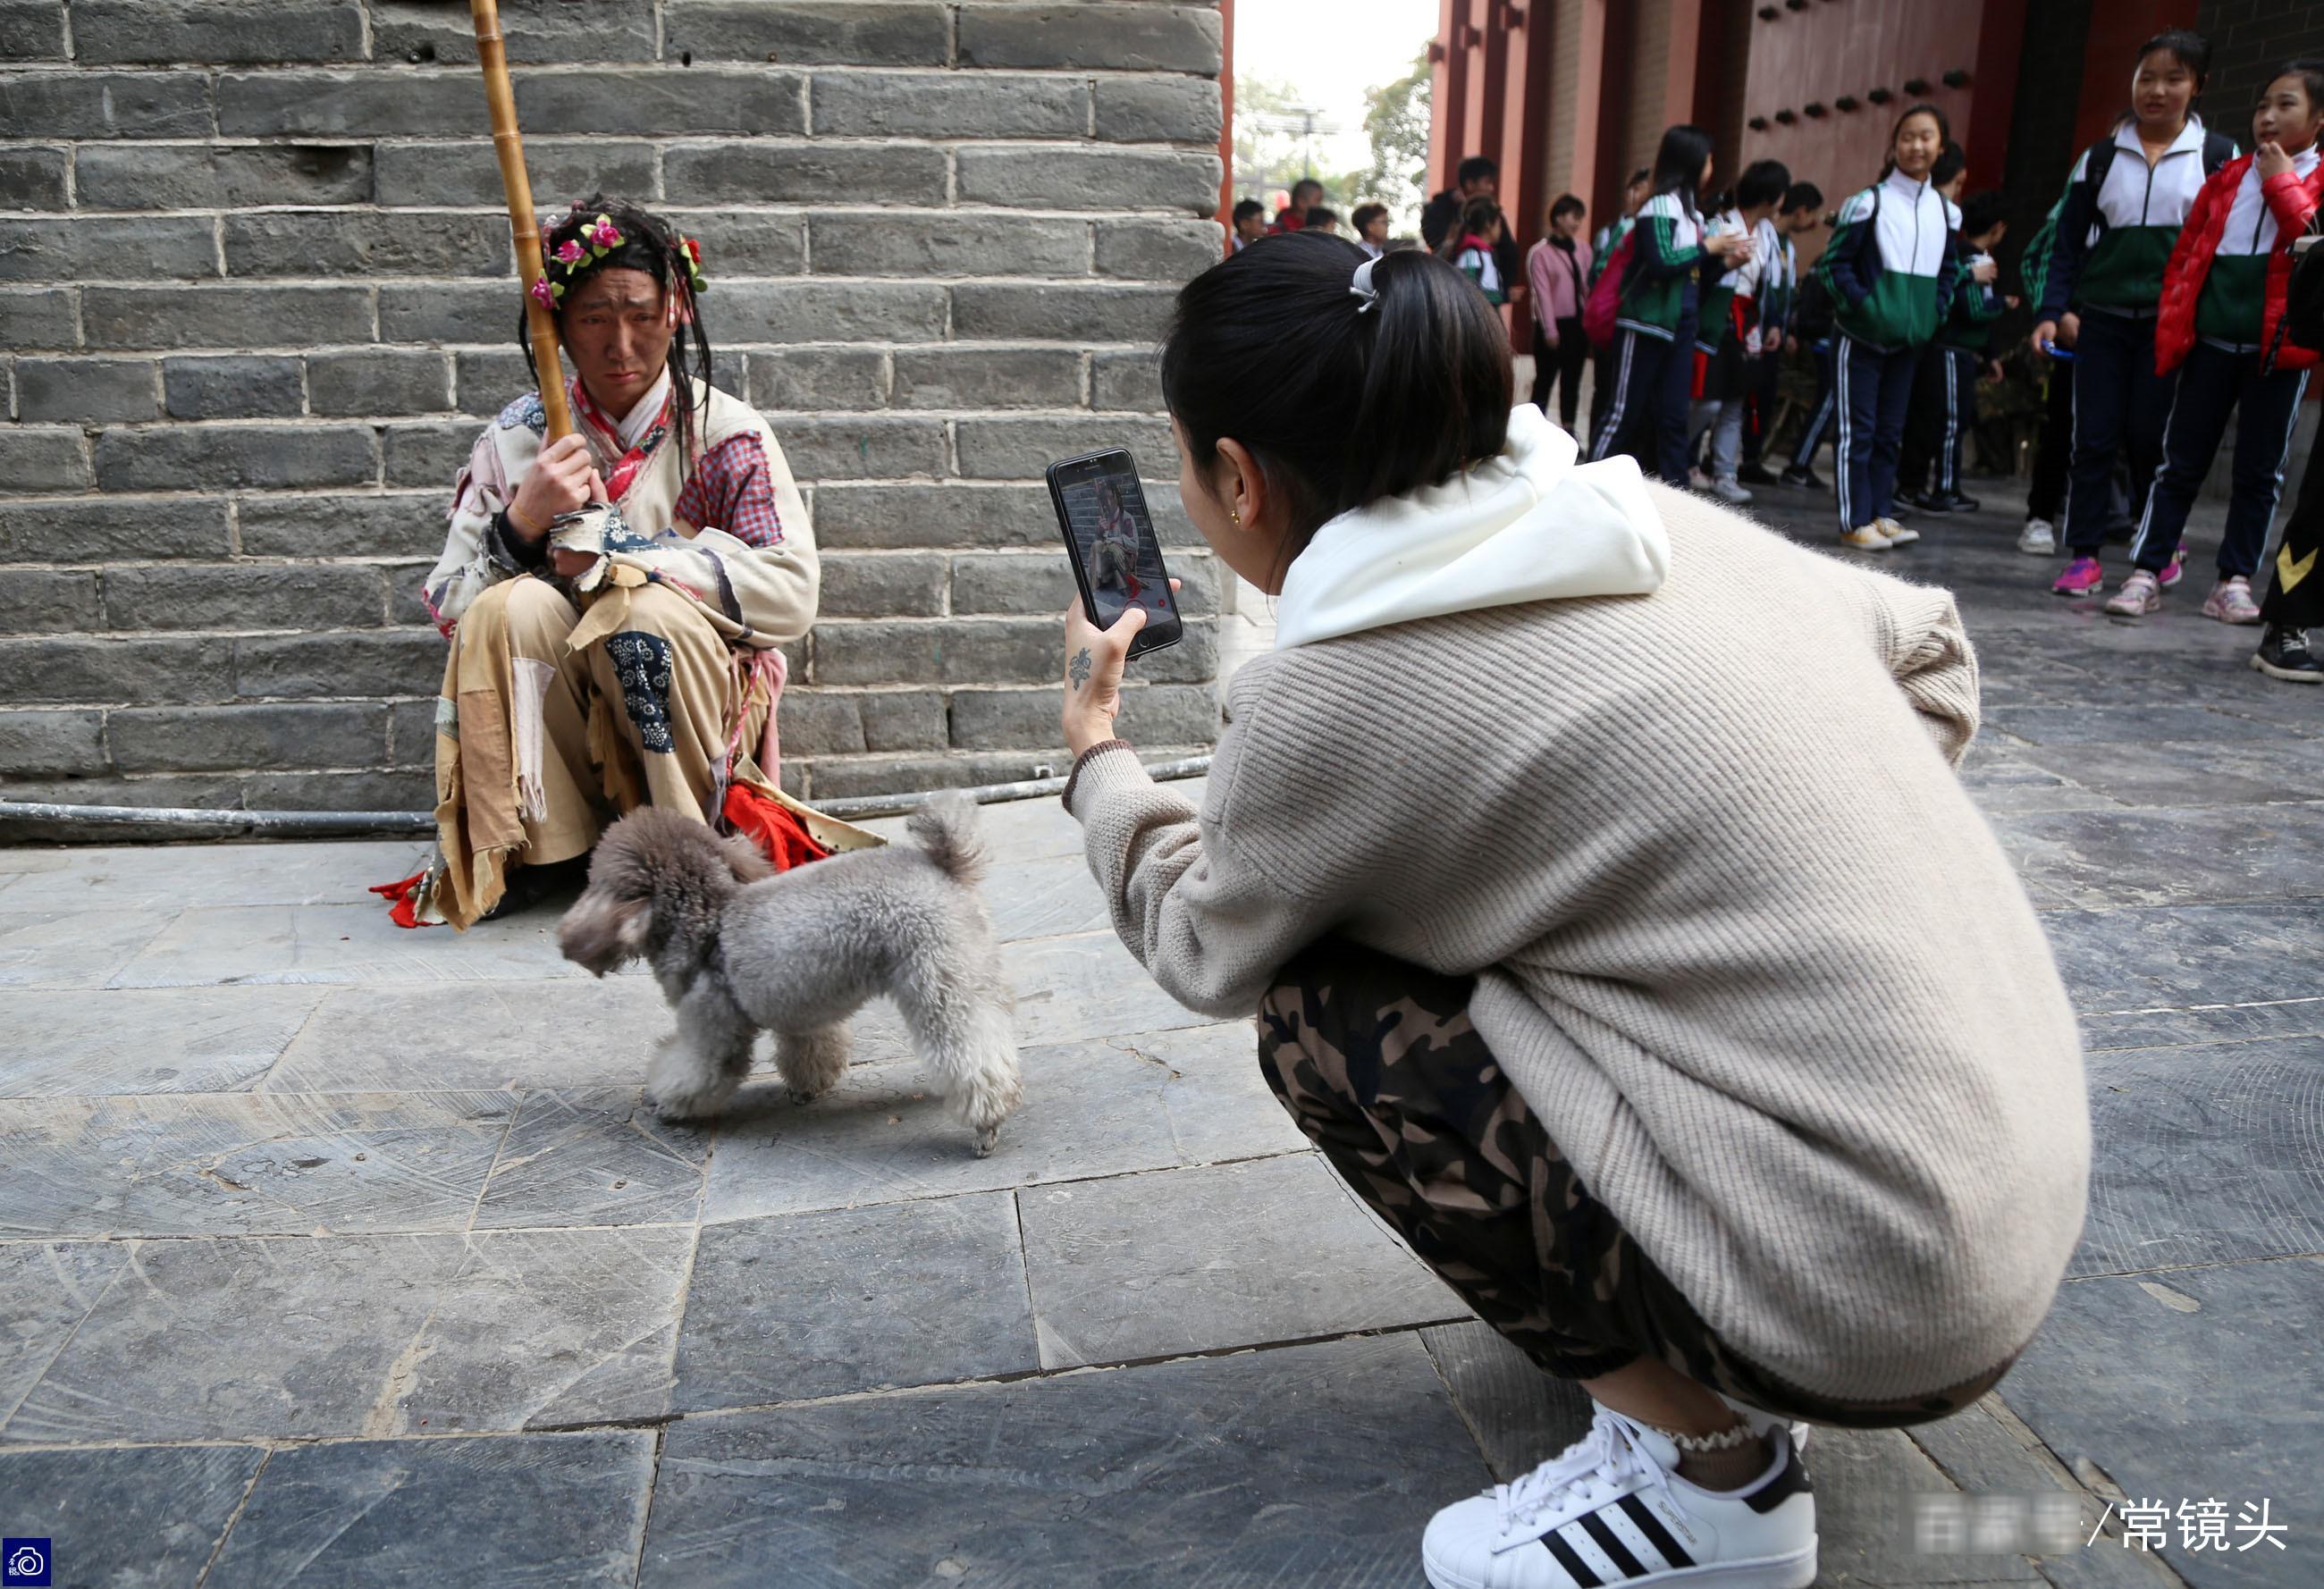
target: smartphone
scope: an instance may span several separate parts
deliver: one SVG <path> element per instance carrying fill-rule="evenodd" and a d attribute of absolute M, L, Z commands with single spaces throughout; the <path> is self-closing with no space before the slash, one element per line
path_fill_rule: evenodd
<path fill-rule="evenodd" d="M 1046 472 L 1048 488 L 1084 610 L 1097 626 L 1109 629 L 1132 606 L 1145 608 L 1148 618 L 1129 648 L 1130 657 L 1178 643 L 1184 630 L 1134 461 L 1128 450 L 1114 446 L 1053 463 Z"/>
<path fill-rule="evenodd" d="M 2039 344 L 2039 351 L 2051 359 L 2061 362 L 2073 362 L 2075 354 L 2070 350 L 2046 341 Z"/>

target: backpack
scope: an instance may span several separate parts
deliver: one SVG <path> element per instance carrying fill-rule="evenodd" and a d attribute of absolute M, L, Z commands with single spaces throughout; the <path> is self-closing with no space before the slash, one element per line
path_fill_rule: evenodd
<path fill-rule="evenodd" d="M 1583 330 L 1594 348 L 1605 348 L 1614 343 L 1622 287 L 1641 227 L 1633 226 L 1604 265 L 1584 304 L 1582 316 Z"/>

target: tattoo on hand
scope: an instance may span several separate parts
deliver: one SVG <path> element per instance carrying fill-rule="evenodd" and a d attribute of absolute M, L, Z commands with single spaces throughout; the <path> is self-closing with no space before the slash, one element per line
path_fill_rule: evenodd
<path fill-rule="evenodd" d="M 1090 650 L 1084 647 L 1075 654 L 1070 664 L 1069 674 L 1074 688 L 1077 692 L 1087 683 L 1092 671 L 1092 658 Z"/>

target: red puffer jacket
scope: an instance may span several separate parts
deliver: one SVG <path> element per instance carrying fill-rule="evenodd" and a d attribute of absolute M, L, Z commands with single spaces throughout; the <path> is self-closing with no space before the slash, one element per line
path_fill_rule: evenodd
<path fill-rule="evenodd" d="M 2242 179 L 2255 157 L 2246 154 L 2225 164 L 2203 185 L 2182 227 L 2165 270 L 2155 335 L 2157 373 L 2169 374 L 2185 360 L 2196 342 L 2197 306 Z M 2320 162 L 2304 180 L 2288 170 L 2263 183 L 2262 197 L 2278 222 L 2277 242 L 2268 263 L 2262 346 L 2273 345 L 2283 309 L 2294 260 L 2289 244 L 2305 230 L 2324 195 L 2324 162 Z M 2276 368 L 2295 370 L 2315 366 L 2320 355 L 2286 341 L 2277 353 Z"/>

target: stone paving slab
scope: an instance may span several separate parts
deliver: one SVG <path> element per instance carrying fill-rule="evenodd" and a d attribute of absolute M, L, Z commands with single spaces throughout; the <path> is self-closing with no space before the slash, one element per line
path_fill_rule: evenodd
<path fill-rule="evenodd" d="M 2064 1286 L 2043 1331 L 2042 1350 L 2028 1356 L 2005 1383 L 2006 1396 L 2067 1464 L 2093 1464 L 2121 1493 L 2135 1501 L 2163 1499 L 2174 1512 L 2163 1557 L 2195 1589 L 2313 1589 L 2324 1512 L 2313 1480 L 2316 1443 L 2324 1426 L 2324 1352 L 2314 1322 L 2324 1314 L 2324 1258 L 2314 1256 L 2173 1271 L 2150 1277 L 2078 1279 Z M 2284 1551 L 2262 1544 L 2225 1553 L 2182 1548 L 2174 1515 L 2182 1501 L 2228 1501 L 2231 1522 L 2264 1497 L 2271 1500 L 2269 1520 L 2289 1524 Z M 2241 1547 L 2251 1536 L 2230 1533 L 2230 1543 Z"/>
<path fill-rule="evenodd" d="M 653 1474 L 654 1437 L 648 1431 L 615 1430 L 492 1439 L 342 1442 L 280 1450 L 267 1461 L 204 1589 L 254 1589 L 298 1582 L 360 1589 L 443 1583 L 484 1589 L 525 1589 L 549 1584 L 606 1589 L 632 1583 Z"/>
<path fill-rule="evenodd" d="M 2086 1011 L 2160 1010 L 2324 997 L 2324 957 L 2311 952 L 2324 939 L 2324 900 L 2311 899 L 2228 905 L 2186 905 L 2095 911 L 2059 911 L 2043 916 L 2043 923 L 2076 1005 Z"/>
<path fill-rule="evenodd" d="M 2324 740 L 2248 742 L 2248 723 L 2236 722 L 2233 742 L 2168 742 L 2128 744 L 2108 741 L 2050 741 L 2025 751 L 2025 760 L 2119 803 L 2135 806 L 2235 806 L 2310 802 L 2324 785 Z"/>
<path fill-rule="evenodd" d="M 324 997 L 318 989 L 272 987 L 243 989 L 228 999 L 205 989 L 32 990 L 0 992 L 0 1097 L 19 1098 L 155 1093 L 219 1093 L 254 1088 L 274 1065 Z"/>
<path fill-rule="evenodd" d="M 694 1240 L 690 1227 L 625 1230 L 147 1242 L 131 1248 L 123 1274 L 89 1311 L 0 1433 L 10 1443 L 42 1443 L 441 1433 L 652 1418 L 666 1410 L 678 1308 Z"/>
<path fill-rule="evenodd" d="M 2087 1016 L 2081 1022 L 2086 1051 L 2160 1048 L 2324 1035 L 2324 996 L 2272 1002 Z"/>
<path fill-rule="evenodd" d="M 19 911 L 5 908 L 5 896 L 0 896 L 0 987 L 86 988 L 99 987 L 165 928 L 167 918 L 145 911 L 117 909 Z"/>
<path fill-rule="evenodd" d="M 2324 896 L 2324 802 L 2302 804 L 2036 813 L 1996 818 L 1994 823 L 2024 877 L 2069 904 L 2091 906 L 2249 899 L 2294 899 Z"/>
<path fill-rule="evenodd" d="M 361 877 L 378 884 L 409 876 L 423 868 L 432 847 L 424 843 L 341 840 L 297 843 L 93 847 L 78 850 L 0 850 L 0 876 L 15 876 L 7 909 L 123 909 L 172 915 L 189 907 L 347 904 L 349 881 Z"/>
<path fill-rule="evenodd" d="M 231 1444 L 85 1450 L 0 1451 L 0 1502 L 15 1533 L 52 1539 L 51 1577 L 56 1584 L 124 1586 L 127 1589 L 171 1589 L 198 1584 L 270 1453 L 255 1444 Z"/>
<path fill-rule="evenodd" d="M 1039 1367 L 1015 1198 L 1009 1192 L 991 1192 L 726 1223 L 702 1231 L 677 1357 L 674 1409 L 686 1411 L 798 1401 L 864 1391 L 1019 1374 Z"/>
<path fill-rule="evenodd" d="M 445 929 L 406 930 L 396 926 L 375 903 L 298 905 L 207 906 L 185 909 L 158 934 L 149 934 L 138 951 L 114 973 L 109 985 L 122 987 L 420 980 L 470 981 L 512 977 L 579 978 L 588 974 L 559 955 L 555 943 L 556 915 L 540 911 L 456 932 Z"/>
<path fill-rule="evenodd" d="M 1268 1089 L 1254 1063 L 1256 1036 L 1248 1024 L 1229 1024 L 1020 1050 L 1026 1099 L 1003 1127 L 996 1152 L 981 1161 L 972 1154 L 970 1132 L 950 1117 L 916 1063 L 857 1064 L 832 1094 L 804 1107 L 788 1104 L 772 1074 L 747 1088 L 738 1109 L 721 1122 L 703 1217 L 708 1221 L 1051 1182 L 1303 1151 L 1308 1144 Z"/>
<path fill-rule="evenodd" d="M 639 1584 L 657 1589 L 763 1588 L 772 1569 L 787 1589 L 952 1583 L 1148 1589 L 1156 1584 L 1331 1585 L 1337 1589 L 1414 1589 L 1418 1532 L 1442 1499 L 1484 1483 L 1484 1465 L 1419 1342 L 1401 1335 L 928 1392 L 856 1399 L 811 1407 L 685 1419 L 666 1440 Z"/>
<path fill-rule="evenodd" d="M 653 1043 L 673 1025 L 665 998 L 650 976 L 621 974 L 596 980 L 511 978 L 479 981 L 385 981 L 314 990 L 315 1011 L 290 1042 L 263 1088 L 312 1092 L 586 1087 L 643 1084 Z"/>
<path fill-rule="evenodd" d="M 76 1328 L 127 1265 L 131 1251 L 125 1243 L 55 1242 L 0 1243 L 0 1427 L 4 1425 L 71 1337 Z"/>
<path fill-rule="evenodd" d="M 696 1219 L 711 1141 L 707 1126 L 661 1120 L 644 1104 L 641 1088 L 549 1089 L 529 1093 L 519 1107 L 474 1214 L 475 1228 L 691 1224 Z"/>
<path fill-rule="evenodd" d="M 2181 1266 L 2324 1252 L 2324 1046 L 2311 1038 L 2095 1053 L 2088 1061 L 2095 1140 L 2089 1217 L 2070 1274 L 2148 1272 Z"/>
<path fill-rule="evenodd" d="M 507 1093 L 296 1095 L 228 1094 L 0 1100 L 0 1161 L 11 1165 L 7 1196 L 0 1200 L 0 1236 L 248 1235 L 315 1232 L 456 1231 L 466 1229 L 518 1103 Z"/>
<path fill-rule="evenodd" d="M 1304 1155 L 1030 1189 L 1019 1197 L 1045 1368 L 1122 1361 L 1465 1318 L 1467 1307 L 1357 1206 L 1318 1156 Z"/>

